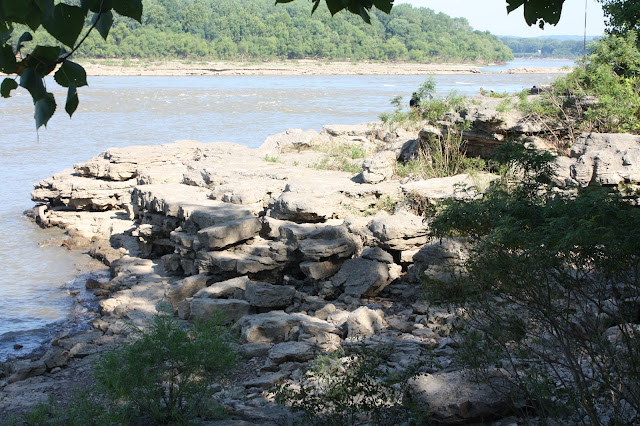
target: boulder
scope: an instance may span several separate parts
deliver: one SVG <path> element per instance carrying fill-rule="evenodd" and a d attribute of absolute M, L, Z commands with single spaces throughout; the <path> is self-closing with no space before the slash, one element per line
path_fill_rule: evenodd
<path fill-rule="evenodd" d="M 198 231 L 198 238 L 205 248 L 212 250 L 219 249 L 229 246 L 256 236 L 260 232 L 262 225 L 259 219 L 255 217 L 248 217 L 228 222 L 218 225 L 211 226 Z"/>
<path fill-rule="evenodd" d="M 402 212 L 394 215 L 380 215 L 371 221 L 368 227 L 380 247 L 389 250 L 408 250 L 422 245 L 426 243 L 428 239 L 428 227 L 424 222 L 422 217 L 406 212 Z"/>
<path fill-rule="evenodd" d="M 308 148 L 312 146 L 314 139 L 318 138 L 318 133 L 314 130 L 303 131 L 302 129 L 289 129 L 285 131 L 274 135 L 268 136 L 258 150 L 265 155 L 278 155 L 283 152 Z"/>
<path fill-rule="evenodd" d="M 418 376 L 409 382 L 410 392 L 414 400 L 428 408 L 435 421 L 439 423 L 452 424 L 479 422 L 507 414 L 511 407 L 509 402 L 513 395 L 508 389 L 504 380 L 499 376 L 491 378 L 491 383 L 476 383 L 460 371 L 453 371 Z M 504 389 L 506 392 L 498 392 L 495 387 Z"/>
<path fill-rule="evenodd" d="M 263 308 L 283 308 L 290 305 L 296 292 L 295 288 L 288 286 L 276 285 L 260 282 L 252 282 L 247 284 L 245 291 L 245 299 L 253 306 Z"/>
<path fill-rule="evenodd" d="M 471 199 L 476 198 L 487 189 L 492 181 L 499 177 L 489 173 L 478 173 L 473 175 L 467 174 L 461 174 L 453 176 L 416 181 L 409 182 L 401 185 L 402 190 L 405 195 L 409 195 L 418 196 L 427 203 L 434 204 L 445 199 L 455 198 L 456 199 Z"/>
<path fill-rule="evenodd" d="M 285 191 L 276 200 L 270 212 L 271 217 L 282 220 L 289 220 L 301 222 L 323 222 L 334 217 L 337 217 L 339 209 L 338 205 L 331 200 L 324 196 L 297 192 Z"/>
<path fill-rule="evenodd" d="M 195 293 L 194 298 L 208 298 L 212 299 L 233 298 L 239 293 L 243 294 L 246 287 L 251 281 L 247 276 L 243 276 L 215 283 Z"/>
<path fill-rule="evenodd" d="M 346 260 L 339 271 L 332 279 L 332 283 L 334 287 L 344 287 L 344 293 L 350 296 L 357 297 L 368 296 L 376 296 L 389 282 L 389 272 L 386 264 L 371 260 L 360 258 Z"/>
<path fill-rule="evenodd" d="M 635 184 L 640 183 L 640 136 L 628 134 L 606 134 L 591 133 L 581 135 L 572 146 L 570 156 L 576 161 L 570 168 L 571 177 L 581 186 L 586 186 L 592 184 L 608 185 L 629 184 Z"/>
<path fill-rule="evenodd" d="M 205 321 L 211 318 L 215 313 L 219 311 L 223 313 L 229 322 L 234 322 L 246 315 L 249 314 L 251 307 L 249 303 L 243 300 L 229 299 L 219 299 L 195 298 L 191 300 L 190 309 L 190 319 L 198 318 Z"/>
<path fill-rule="evenodd" d="M 312 279 L 318 281 L 325 279 L 335 274 L 339 270 L 341 266 L 341 262 L 337 261 L 329 260 L 324 261 L 320 261 L 316 262 L 312 261 L 308 261 L 300 263 L 300 269 L 307 277 Z"/>
<path fill-rule="evenodd" d="M 392 178 L 395 172 L 396 160 L 396 154 L 392 151 L 381 151 L 367 158 L 363 161 L 363 168 L 362 177 L 364 182 L 375 184 Z"/>
<path fill-rule="evenodd" d="M 177 310 L 177 303 L 192 296 L 207 286 L 207 280 L 211 277 L 202 273 L 198 275 L 190 276 L 169 285 L 166 295 L 167 301 L 172 305 L 174 310 Z"/>
<path fill-rule="evenodd" d="M 301 334 L 304 336 L 312 336 L 324 333 L 331 333 L 336 334 L 340 332 L 335 326 L 327 322 L 301 313 L 295 314 L 288 314 L 283 311 L 271 311 L 271 312 L 260 314 L 248 315 L 239 320 L 237 324 L 245 341 L 249 343 L 280 343 L 286 341 L 298 341 Z"/>
<path fill-rule="evenodd" d="M 379 310 L 373 310 L 365 306 L 362 306 L 349 314 L 347 319 L 348 335 L 349 339 L 354 337 L 371 335 L 379 333 L 386 325 L 383 312 Z"/>
<path fill-rule="evenodd" d="M 307 342 L 297 342 L 293 341 L 291 342 L 285 342 L 274 345 L 268 352 L 268 357 L 277 364 L 280 364 L 284 362 L 304 362 L 315 358 L 315 345 Z"/>

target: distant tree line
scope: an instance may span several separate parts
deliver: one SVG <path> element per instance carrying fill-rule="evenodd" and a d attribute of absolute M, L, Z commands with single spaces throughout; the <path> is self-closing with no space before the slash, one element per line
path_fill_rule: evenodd
<path fill-rule="evenodd" d="M 507 37 L 500 37 L 500 40 L 512 50 L 514 57 L 521 57 L 564 58 L 578 58 L 583 56 L 584 52 L 584 39 L 567 39 L 563 40 L 552 38 L 529 38 Z M 589 53 L 589 47 L 596 40 L 592 36 L 591 40 L 587 40 L 587 53 Z"/>
<path fill-rule="evenodd" d="M 510 50 L 497 38 L 487 32 L 474 31 L 466 19 L 450 17 L 426 8 L 414 8 L 409 5 L 396 5 L 389 16 L 376 9 L 371 11 L 371 25 L 366 24 L 358 15 L 339 13 L 333 19 L 324 4 L 312 16 L 308 3 L 296 2 L 274 6 L 273 0 L 146 0 L 141 23 L 116 17 L 107 42 L 97 34 L 92 34 L 78 50 L 75 57 L 108 58 L 143 58 L 156 59 L 181 58 L 223 60 L 260 60 L 314 58 L 325 59 L 376 60 L 393 60 L 427 62 L 453 61 L 458 62 L 498 62 L 513 59 Z M 36 34 L 36 42 L 42 43 L 44 35 Z"/>

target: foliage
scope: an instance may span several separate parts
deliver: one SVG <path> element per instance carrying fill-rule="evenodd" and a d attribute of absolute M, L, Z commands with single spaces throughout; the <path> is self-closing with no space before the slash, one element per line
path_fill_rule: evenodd
<path fill-rule="evenodd" d="M 565 0 L 507 0 L 507 12 L 509 13 L 523 6 L 523 12 L 525 20 L 529 26 L 537 25 L 542 29 L 544 29 L 545 24 L 557 25 L 561 16 L 563 4 Z"/>
<path fill-rule="evenodd" d="M 213 384 L 233 367 L 237 357 L 230 345 L 231 339 L 227 328 L 222 326 L 223 318 L 219 315 L 204 323 L 195 323 L 186 328 L 168 314 L 156 316 L 147 331 L 134 330 L 135 339 L 131 343 L 105 355 L 96 368 L 96 379 L 104 394 L 114 401 L 122 401 L 133 416 L 146 418 L 157 424 L 185 421 L 200 416 L 211 415 Z"/>
<path fill-rule="evenodd" d="M 606 20 L 607 30 L 608 34 L 623 35 L 630 31 L 640 32 L 640 3 L 634 0 L 599 0 L 602 5 Z"/>
<path fill-rule="evenodd" d="M 400 177 L 413 177 L 421 179 L 427 179 L 451 176 L 462 173 L 471 173 L 486 169 L 486 163 L 481 158 L 470 158 L 465 156 L 465 142 L 461 132 L 452 127 L 448 129 L 446 135 L 442 136 L 438 136 L 434 135 L 427 139 L 425 144 L 418 151 L 417 156 L 403 163 L 396 164 L 396 175 Z"/>
<path fill-rule="evenodd" d="M 531 102 L 523 95 L 519 104 L 521 110 L 545 124 L 548 132 L 555 135 L 560 147 L 564 148 L 574 140 L 576 131 L 618 132 L 627 132 L 636 133 L 640 131 L 640 52 L 636 45 L 636 34 L 631 32 L 623 37 L 610 36 L 595 43 L 592 48 L 593 53 L 587 57 L 585 62 L 568 75 L 555 81 L 549 91 L 543 93 L 538 100 Z M 562 140 L 568 136 L 569 141 Z"/>
<path fill-rule="evenodd" d="M 89 34 L 95 29 L 106 40 L 113 22 L 114 13 L 140 21 L 142 14 L 142 0 L 86 0 L 68 3 L 51 0 L 1 0 L 0 5 L 0 72 L 18 77 L 4 79 L 0 87 L 0 95 L 5 98 L 10 97 L 11 92 L 20 86 L 28 90 L 32 97 L 35 108 L 35 117 L 36 129 L 47 124 L 57 107 L 53 94 L 47 90 L 44 78 L 55 70 L 54 79 L 61 86 L 67 88 L 66 111 L 71 117 L 78 105 L 77 89 L 87 84 L 85 70 L 79 65 L 71 61 L 71 57 Z M 33 39 L 32 30 L 47 34 L 51 43 L 37 44 L 32 48 L 26 48 L 25 44 Z M 17 24 L 25 30 L 14 43 L 10 42 Z M 77 42 L 89 18 L 91 23 L 83 38 Z M 64 46 L 71 48 L 69 52 Z"/>
<path fill-rule="evenodd" d="M 264 158 L 265 161 L 267 162 L 276 163 L 280 162 L 280 158 L 277 156 L 271 156 L 273 155 L 266 154 Z"/>
<path fill-rule="evenodd" d="M 318 162 L 310 165 L 309 167 L 314 169 L 321 170 L 330 170 L 341 171 L 351 173 L 359 173 L 363 171 L 361 163 L 355 163 L 344 157 L 340 156 L 327 156 L 329 157 L 324 157 Z"/>
<path fill-rule="evenodd" d="M 586 188 L 571 192 L 557 192 L 551 184 L 553 173 L 549 155 L 511 144 L 502 153 L 502 161 L 514 174 L 499 181 L 479 200 L 450 200 L 431 224 L 435 236 L 460 235 L 471 238 L 476 243 L 463 273 L 456 276 L 458 289 L 467 290 L 463 304 L 468 315 L 461 334 L 463 359 L 467 366 L 480 374 L 496 366 L 509 370 L 514 383 L 526 396 L 525 400 L 542 416 L 567 416 L 563 409 L 569 408 L 576 420 L 593 424 L 631 424 L 640 412 L 640 321 L 636 303 L 640 295 L 640 259 L 636 244 L 640 236 L 640 194 L 621 192 L 604 188 Z"/>
<path fill-rule="evenodd" d="M 500 40 L 511 50 L 515 57 L 555 58 L 579 58 L 583 56 L 585 47 L 583 38 L 566 40 L 544 37 L 522 37 L 500 36 Z M 594 40 L 587 40 L 586 50 L 590 50 Z"/>
<path fill-rule="evenodd" d="M 276 401 L 304 414 L 305 423 L 316 425 L 351 425 L 362 424 L 363 419 L 372 425 L 395 425 L 411 419 L 425 421 L 405 397 L 407 380 L 415 374 L 413 368 L 400 372 L 395 372 L 385 366 L 381 355 L 363 346 L 359 353 L 346 356 L 342 349 L 318 357 L 307 372 L 305 380 L 298 386 L 289 383 L 279 386 L 276 392 Z"/>

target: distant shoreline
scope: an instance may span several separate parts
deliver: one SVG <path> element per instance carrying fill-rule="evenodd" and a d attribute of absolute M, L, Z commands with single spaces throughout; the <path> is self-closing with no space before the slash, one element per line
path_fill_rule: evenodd
<path fill-rule="evenodd" d="M 241 75 L 418 75 L 441 74 L 476 74 L 481 73 L 482 65 L 448 64 L 428 64 L 388 62 L 332 62 L 313 60 L 305 60 L 257 63 L 217 62 L 121 60 L 104 60 L 88 59 L 79 61 L 85 68 L 89 76 L 209 76 L 224 75 L 228 76 Z M 549 67 L 539 68 L 531 67 L 508 71 L 520 73 L 567 73 L 566 69 Z"/>

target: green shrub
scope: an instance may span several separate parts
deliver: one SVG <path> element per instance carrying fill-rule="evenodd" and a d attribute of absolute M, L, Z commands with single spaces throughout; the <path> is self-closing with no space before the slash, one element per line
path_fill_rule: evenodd
<path fill-rule="evenodd" d="M 303 413 L 305 423 L 316 425 L 351 425 L 362 424 L 385 425 L 396 425 L 410 420 L 426 422 L 427 416 L 425 409 L 421 414 L 406 398 L 407 380 L 416 373 L 412 368 L 402 372 L 394 372 L 385 366 L 381 354 L 363 346 L 359 353 L 346 356 L 342 350 L 318 357 L 307 372 L 305 380 L 298 385 L 286 384 L 279 386 L 276 392 L 276 402 Z"/>
<path fill-rule="evenodd" d="M 568 75 L 555 81 L 548 92 L 544 92 L 538 100 L 530 101 L 523 95 L 518 105 L 520 110 L 543 123 L 548 133 L 554 136 L 560 150 L 566 150 L 576 138 L 577 132 L 584 131 L 636 133 L 640 132 L 640 52 L 636 43 L 636 33 L 630 32 L 623 37 L 609 36 L 593 44 L 591 54 Z"/>
<path fill-rule="evenodd" d="M 106 355 L 96 367 L 96 380 L 101 390 L 113 401 L 121 401 L 133 416 L 157 423 L 182 422 L 198 417 L 215 417 L 215 405 L 211 399 L 214 389 L 213 384 L 234 367 L 237 357 L 230 345 L 232 340 L 221 316 L 217 315 L 207 322 L 190 324 L 186 328 L 169 314 L 161 314 L 156 316 L 147 330 L 134 330 L 132 342 Z"/>
<path fill-rule="evenodd" d="M 465 291 L 466 300 L 456 300 L 465 307 L 466 317 L 460 336 L 462 361 L 479 374 L 496 366 L 509 370 L 514 384 L 518 386 L 537 415 L 563 418 L 570 423 L 584 421 L 591 424 L 631 424 L 640 412 L 640 317 L 636 306 L 640 296 L 640 256 L 637 243 L 640 239 L 640 194 L 600 188 L 586 188 L 571 192 L 557 192 L 551 183 L 552 172 L 549 155 L 514 145 L 505 147 L 500 159 L 514 175 L 497 181 L 480 200 L 450 200 L 430 224 L 435 236 L 462 235 L 476 242 L 464 272 L 455 276 L 453 283 Z"/>

